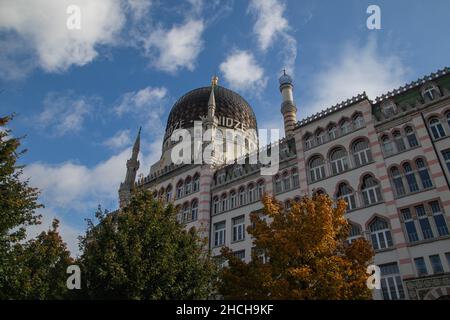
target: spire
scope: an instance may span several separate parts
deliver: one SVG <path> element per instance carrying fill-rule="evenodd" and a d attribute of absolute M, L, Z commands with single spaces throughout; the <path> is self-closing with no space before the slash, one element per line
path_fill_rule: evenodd
<path fill-rule="evenodd" d="M 215 112 L 216 106 L 214 90 L 217 85 L 218 81 L 218 77 L 217 76 L 213 76 L 212 78 L 211 85 L 211 91 L 208 103 L 208 117 L 210 121 L 214 121 Z"/>
<path fill-rule="evenodd" d="M 140 149 L 140 141 L 141 127 L 140 127 L 133 147 L 132 152 L 131 158 L 127 161 L 126 165 L 127 169 L 125 180 L 120 184 L 119 193 L 119 202 L 121 208 L 125 206 L 129 200 L 130 196 L 131 196 L 131 192 L 135 184 L 136 176 L 138 170 L 140 165 L 138 158 L 139 153 Z"/>

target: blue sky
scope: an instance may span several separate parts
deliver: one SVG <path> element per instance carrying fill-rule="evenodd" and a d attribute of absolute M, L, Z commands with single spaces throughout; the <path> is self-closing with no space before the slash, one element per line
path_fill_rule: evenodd
<path fill-rule="evenodd" d="M 450 54 L 450 2 L 446 0 L 422 1 L 417 0 L 377 1 L 350 0 L 332 1 L 286 1 L 278 0 L 242 1 L 194 0 L 186 1 L 126 0 L 42 0 L 33 2 L 22 0 L 0 0 L 0 114 L 18 113 L 11 126 L 15 135 L 27 135 L 23 145 L 29 150 L 22 160 L 32 184 L 42 189 L 41 201 L 47 206 L 42 212 L 44 222 L 38 229 L 47 228 L 53 216 L 61 220 L 61 231 L 72 251 L 76 251 L 76 236 L 85 229 L 85 217 L 92 217 L 98 203 L 111 210 L 117 207 L 117 188 L 125 173 L 125 163 L 138 127 L 143 126 L 142 138 L 141 173 L 148 174 L 152 162 L 158 159 L 165 122 L 171 107 L 178 97 L 196 87 L 208 85 L 212 75 L 218 74 L 220 84 L 233 89 L 245 97 L 254 108 L 260 128 L 281 127 L 280 100 L 277 80 L 283 68 L 287 68 L 295 80 L 294 96 L 299 110 L 299 119 L 365 91 L 371 98 L 448 65 Z M 373 3 L 381 8 L 381 30 L 370 30 L 366 27 L 367 7 Z M 67 30 L 67 6 L 75 4 L 81 9 L 81 30 Z"/>

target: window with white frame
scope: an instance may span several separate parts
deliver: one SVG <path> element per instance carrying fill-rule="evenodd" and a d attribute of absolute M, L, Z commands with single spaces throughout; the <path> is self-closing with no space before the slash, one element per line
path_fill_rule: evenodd
<path fill-rule="evenodd" d="M 407 180 L 409 192 L 417 192 L 419 189 L 416 178 L 415 174 L 410 163 L 409 164 L 408 162 L 403 164 L 403 169 L 406 180 Z"/>
<path fill-rule="evenodd" d="M 412 148 L 418 146 L 418 141 L 414 130 L 411 126 L 407 126 L 406 128 L 405 126 L 405 132 L 408 142 L 410 148 Z"/>
<path fill-rule="evenodd" d="M 425 261 L 423 257 L 417 257 L 419 258 L 414 258 L 414 262 L 416 267 L 417 273 L 419 277 L 428 275 L 428 272 L 427 267 Z"/>
<path fill-rule="evenodd" d="M 293 168 L 292 171 L 292 182 L 293 188 L 298 188 L 300 183 L 299 182 L 299 176 L 297 168 Z"/>
<path fill-rule="evenodd" d="M 325 164 L 323 158 L 319 156 L 317 156 L 310 160 L 309 164 L 310 178 L 311 182 L 317 181 L 322 179 L 325 178 Z"/>
<path fill-rule="evenodd" d="M 380 187 L 379 183 L 370 175 L 366 175 L 363 179 L 362 188 L 361 188 L 363 199 L 365 206 L 368 206 L 382 201 L 382 199 Z"/>
<path fill-rule="evenodd" d="M 406 150 L 406 145 L 403 138 L 402 133 L 401 135 L 400 131 L 396 130 L 397 131 L 394 131 L 392 135 L 396 146 L 397 152 L 401 152 L 405 150 Z"/>
<path fill-rule="evenodd" d="M 244 215 L 240 216 L 232 219 L 232 240 L 233 242 L 245 240 L 245 219 Z"/>
<path fill-rule="evenodd" d="M 405 299 L 405 295 L 400 273 L 397 263 L 390 263 L 388 264 L 380 265 L 381 280 L 380 278 L 383 300 L 394 300 Z"/>
<path fill-rule="evenodd" d="M 183 184 L 181 180 L 177 185 L 177 189 L 176 193 L 177 199 L 182 198 L 183 196 Z"/>
<path fill-rule="evenodd" d="M 199 191 L 200 183 L 200 178 L 198 174 L 196 174 L 195 176 L 194 174 L 193 185 L 193 192 L 195 192 Z"/>
<path fill-rule="evenodd" d="M 357 128 L 362 128 L 364 125 L 364 119 L 362 115 L 360 114 L 356 114 L 358 115 L 355 115 L 353 119 L 353 123 L 356 129 Z"/>
<path fill-rule="evenodd" d="M 347 204 L 347 209 L 348 211 L 356 209 L 356 203 L 354 191 L 345 183 L 341 183 L 338 187 L 337 198 L 345 200 Z"/>
<path fill-rule="evenodd" d="M 197 200 L 193 200 L 191 204 L 191 215 L 190 220 L 193 221 L 197 220 L 198 212 L 198 202 Z"/>
<path fill-rule="evenodd" d="M 237 200 L 236 193 L 233 189 L 230 193 L 230 209 L 234 209 L 237 205 Z"/>
<path fill-rule="evenodd" d="M 240 251 L 235 251 L 233 252 L 233 256 L 243 261 L 245 261 L 245 250 L 238 250 Z"/>
<path fill-rule="evenodd" d="M 259 180 L 257 185 L 258 187 L 258 199 L 262 199 L 264 195 L 265 191 L 265 184 L 263 180 Z"/>
<path fill-rule="evenodd" d="M 306 135 L 304 139 L 304 141 L 305 149 L 309 149 L 313 147 L 313 139 L 312 135 Z"/>
<path fill-rule="evenodd" d="M 444 236 L 449 235 L 449 232 L 447 224 L 445 220 L 445 218 L 444 213 L 443 213 L 439 202 L 437 201 L 433 201 L 429 203 L 433 217 L 439 236 Z"/>
<path fill-rule="evenodd" d="M 252 203 L 257 200 L 256 193 L 256 189 L 254 184 L 252 182 L 248 187 L 248 199 L 249 203 Z"/>
<path fill-rule="evenodd" d="M 399 169 L 395 166 L 390 169 L 390 173 L 395 192 L 396 197 L 399 197 L 405 195 L 405 189 L 402 176 Z"/>
<path fill-rule="evenodd" d="M 338 131 L 336 125 L 333 124 L 328 127 L 328 135 L 330 140 L 332 140 L 336 139 L 338 135 Z"/>
<path fill-rule="evenodd" d="M 213 198 L 213 213 L 215 214 L 219 213 L 219 199 L 217 196 Z"/>
<path fill-rule="evenodd" d="M 434 274 L 439 274 L 444 272 L 444 271 L 440 257 L 438 254 L 434 254 L 436 255 L 430 255 L 429 257 L 430 261 L 433 271 Z"/>
<path fill-rule="evenodd" d="M 382 148 L 385 156 L 389 156 L 393 154 L 394 154 L 394 147 L 392 142 L 390 138 L 386 135 L 385 135 L 381 138 L 382 144 Z"/>
<path fill-rule="evenodd" d="M 344 135 L 351 132 L 352 130 L 352 126 L 350 121 L 348 120 L 343 120 L 340 124 L 340 128 L 342 135 Z"/>
<path fill-rule="evenodd" d="M 374 250 L 379 250 L 388 248 L 393 246 L 393 243 L 391 233 L 388 222 L 384 219 L 377 217 L 376 216 L 369 225 L 369 229 L 371 233 L 371 239 Z"/>
<path fill-rule="evenodd" d="M 348 170 L 348 164 L 347 153 L 345 149 L 343 148 L 338 148 L 334 150 L 333 150 L 330 155 L 330 162 L 333 175 L 334 174 L 338 174 L 347 170 Z"/>
<path fill-rule="evenodd" d="M 446 136 L 445 130 L 444 129 L 440 121 L 437 117 L 435 117 L 429 120 L 429 125 L 432 135 L 435 140 Z"/>
<path fill-rule="evenodd" d="M 370 151 L 368 140 L 364 139 L 360 139 L 355 142 L 354 143 L 352 147 L 353 151 L 353 155 L 355 166 L 358 167 L 366 164 L 370 162 L 372 162 L 372 158 L 371 149 Z"/>
<path fill-rule="evenodd" d="M 290 186 L 290 177 L 288 172 L 286 170 L 283 174 L 283 190 L 286 191 L 291 189 Z"/>
<path fill-rule="evenodd" d="M 276 174 L 274 178 L 275 186 L 275 193 L 281 193 L 282 191 L 282 185 L 281 178 L 279 174 L 277 174 L 277 176 Z"/>
<path fill-rule="evenodd" d="M 166 190 L 166 202 L 167 202 L 171 201 L 172 197 L 172 185 L 169 185 Z"/>
<path fill-rule="evenodd" d="M 222 222 L 215 223 L 214 226 L 214 245 L 215 247 L 222 246 L 225 244 L 226 228 L 226 222 L 224 221 L 220 221 Z"/>
<path fill-rule="evenodd" d="M 421 182 L 424 189 L 431 188 L 433 185 L 428 169 L 428 168 L 424 160 L 420 158 L 416 160 L 416 165 Z"/>
<path fill-rule="evenodd" d="M 228 199 L 227 194 L 223 194 L 221 197 L 220 210 L 223 212 L 228 210 Z"/>
<path fill-rule="evenodd" d="M 324 131 L 320 129 L 316 133 L 316 140 L 318 145 L 322 144 L 326 142 L 326 136 Z"/>
<path fill-rule="evenodd" d="M 242 206 L 246 204 L 246 194 L 245 189 L 244 187 L 240 187 L 239 190 L 239 195 L 238 193 L 239 199 L 239 205 Z"/>
<path fill-rule="evenodd" d="M 414 207 L 419 223 L 420 228 L 422 233 L 422 236 L 424 240 L 433 238 L 434 237 L 433 232 L 429 218 L 423 205 L 418 205 Z"/>
<path fill-rule="evenodd" d="M 184 194 L 187 195 L 191 193 L 192 191 L 192 181 L 190 177 L 187 177 L 185 181 L 185 190 Z"/>
<path fill-rule="evenodd" d="M 415 222 L 412 216 L 410 208 L 405 208 L 400 210 L 401 214 L 401 218 L 403 223 L 405 227 L 406 233 L 407 233 L 409 242 L 415 242 L 419 240 L 419 237 L 417 231 Z"/>
<path fill-rule="evenodd" d="M 425 100 L 429 100 L 431 101 L 439 97 L 440 97 L 440 91 L 438 87 L 434 84 L 430 84 L 425 87 L 424 87 L 422 91 L 422 95 Z"/>
<path fill-rule="evenodd" d="M 359 225 L 350 222 L 350 230 L 349 235 L 347 239 L 347 243 L 351 244 L 353 242 L 357 239 L 362 237 L 362 229 Z"/>
<path fill-rule="evenodd" d="M 444 150 L 446 151 L 442 151 L 442 154 L 444 158 L 447 168 L 450 174 L 450 150 Z"/>
<path fill-rule="evenodd" d="M 183 205 L 183 212 L 182 216 L 183 222 L 185 222 L 189 220 L 190 212 L 190 208 L 189 203 L 188 205 L 187 203 Z"/>

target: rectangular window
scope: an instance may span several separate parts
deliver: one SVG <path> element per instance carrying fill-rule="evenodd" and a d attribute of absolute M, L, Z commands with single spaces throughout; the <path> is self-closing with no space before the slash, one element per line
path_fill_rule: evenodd
<path fill-rule="evenodd" d="M 244 217 L 243 215 L 235 218 L 233 218 L 232 223 L 233 226 L 232 231 L 232 236 L 233 242 L 240 241 L 245 239 L 245 224 Z"/>
<path fill-rule="evenodd" d="M 446 252 L 448 253 L 445 253 L 446 258 L 448 267 L 450 268 L 450 252 Z"/>
<path fill-rule="evenodd" d="M 433 269 L 433 273 L 436 274 L 443 273 L 444 271 L 441 261 L 440 256 L 438 255 L 432 255 L 430 256 L 429 256 L 431 264 Z"/>
<path fill-rule="evenodd" d="M 423 257 L 418 257 L 420 258 L 415 258 L 414 260 L 418 276 L 424 276 L 428 274 L 428 273 L 425 261 Z"/>
<path fill-rule="evenodd" d="M 227 222 L 224 221 L 214 224 L 214 244 L 217 248 L 217 246 L 221 246 L 225 244 L 225 233 L 226 223 Z"/>
<path fill-rule="evenodd" d="M 412 218 L 411 213 L 409 208 L 405 208 L 407 209 L 402 209 L 401 212 L 405 227 L 406 230 L 408 235 L 409 242 L 414 242 L 419 240 L 414 220 Z"/>
<path fill-rule="evenodd" d="M 442 213 L 440 205 L 438 201 L 432 201 L 434 202 L 430 202 L 430 204 L 437 231 L 438 229 L 439 236 L 445 236 L 449 234 L 449 231 L 443 213 Z"/>
<path fill-rule="evenodd" d="M 245 259 L 245 250 L 241 250 L 233 252 L 233 255 L 237 258 L 242 260 L 243 262 Z"/>
<path fill-rule="evenodd" d="M 430 224 L 429 219 L 425 211 L 425 209 L 423 205 L 415 206 L 416 214 L 419 220 L 419 224 L 422 232 L 423 239 L 428 239 L 433 238 L 433 232 Z"/>
<path fill-rule="evenodd" d="M 450 174 L 450 150 L 444 150 L 446 151 L 442 151 L 442 154 L 445 160 L 447 167 L 447 168 Z"/>
<path fill-rule="evenodd" d="M 388 300 L 393 300 L 404 299 L 405 297 L 403 286 L 399 270 L 397 263 L 389 263 L 391 264 L 380 265 L 381 277 L 381 287 L 382 291 L 383 299 Z"/>

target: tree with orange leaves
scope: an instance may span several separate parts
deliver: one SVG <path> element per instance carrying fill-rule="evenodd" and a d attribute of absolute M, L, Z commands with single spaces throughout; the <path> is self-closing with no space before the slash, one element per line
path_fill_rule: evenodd
<path fill-rule="evenodd" d="M 342 199 L 335 202 L 326 195 L 315 195 L 311 197 L 303 197 L 300 201 L 293 203 L 289 210 L 285 210 L 282 204 L 273 198 L 266 196 L 263 200 L 264 207 L 263 213 L 267 219 L 262 219 L 259 213 L 251 213 L 252 225 L 247 228 L 248 233 L 254 237 L 252 261 L 247 264 L 234 256 L 229 248 L 222 249 L 222 256 L 228 260 L 228 266 L 222 269 L 220 280 L 220 293 L 227 299 L 371 299 L 371 293 L 365 284 L 368 277 L 366 269 L 373 256 L 372 246 L 362 237 L 349 244 L 346 240 L 351 228 L 344 216 L 347 204 Z"/>

